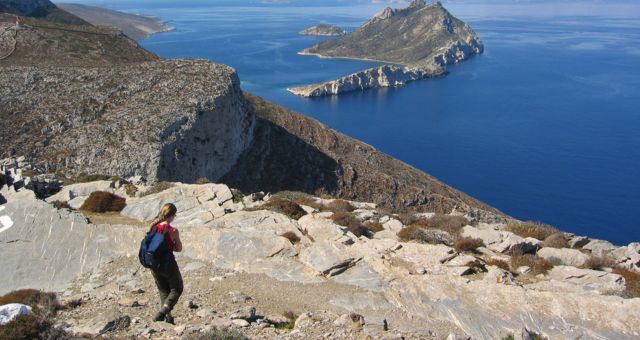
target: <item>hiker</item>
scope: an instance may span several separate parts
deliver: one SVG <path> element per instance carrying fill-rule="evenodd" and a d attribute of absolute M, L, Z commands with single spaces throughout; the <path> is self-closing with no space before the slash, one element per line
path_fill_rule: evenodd
<path fill-rule="evenodd" d="M 178 230 L 170 225 L 176 217 L 177 210 L 174 204 L 166 203 L 162 208 L 159 214 L 152 222 L 149 233 L 153 233 L 164 234 L 167 251 L 159 267 L 151 269 L 156 285 L 159 291 L 161 303 L 161 309 L 153 318 L 154 321 L 165 321 L 172 324 L 175 324 L 171 311 L 176 304 L 183 291 L 183 282 L 181 274 L 173 252 L 182 252 L 182 244 L 180 239 Z"/>

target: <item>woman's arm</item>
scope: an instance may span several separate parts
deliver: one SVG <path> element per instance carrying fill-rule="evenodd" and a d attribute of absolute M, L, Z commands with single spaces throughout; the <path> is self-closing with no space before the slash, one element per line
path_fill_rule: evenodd
<path fill-rule="evenodd" d="M 174 251 L 177 252 L 181 252 L 182 250 L 182 244 L 179 236 L 179 232 L 178 229 L 174 229 L 174 231 L 170 234 L 172 239 L 174 243 Z"/>

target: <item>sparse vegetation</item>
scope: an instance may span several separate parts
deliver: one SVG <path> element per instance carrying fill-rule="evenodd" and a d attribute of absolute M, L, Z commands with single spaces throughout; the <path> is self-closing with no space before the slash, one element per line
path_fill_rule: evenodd
<path fill-rule="evenodd" d="M 363 235 L 367 235 L 368 230 L 352 213 L 343 211 L 339 211 L 334 213 L 331 217 L 334 223 L 345 227 L 356 236 L 359 237 Z"/>
<path fill-rule="evenodd" d="M 191 340 L 248 340 L 249 338 L 243 335 L 240 331 L 232 329 L 213 328 L 211 331 L 205 333 L 189 336 L 184 339 Z"/>
<path fill-rule="evenodd" d="M 136 193 L 138 192 L 138 188 L 134 184 L 128 183 L 124 185 L 124 186 L 126 194 L 130 197 L 135 197 Z"/>
<path fill-rule="evenodd" d="M 475 272 L 487 272 L 486 266 L 481 261 L 476 259 L 477 260 L 471 261 L 465 264 L 466 266 L 475 270 Z"/>
<path fill-rule="evenodd" d="M 12 303 L 18 303 L 27 305 L 32 308 L 32 313 L 27 315 L 20 315 L 10 322 L 0 327 L 0 339 L 56 339 L 65 337 L 64 331 L 54 328 L 52 323 L 47 320 L 62 308 L 58 302 L 55 294 L 42 292 L 34 289 L 23 289 L 14 291 L 0 297 L 0 305 Z"/>
<path fill-rule="evenodd" d="M 512 222 L 507 224 L 506 230 L 514 233 L 522 237 L 531 237 L 543 241 L 548 237 L 554 234 L 559 232 L 559 230 L 553 226 L 541 223 L 539 222 L 527 221 L 525 222 Z"/>
<path fill-rule="evenodd" d="M 270 200 L 261 206 L 256 208 L 261 210 L 265 209 L 281 213 L 287 216 L 292 219 L 297 220 L 307 214 L 301 206 L 296 203 L 290 200 L 280 198 L 272 197 Z"/>
<path fill-rule="evenodd" d="M 293 244 L 300 242 L 300 238 L 297 235 L 297 234 L 292 231 L 288 231 L 284 233 L 281 236 L 286 238 Z"/>
<path fill-rule="evenodd" d="M 589 259 L 586 262 L 581 268 L 595 270 L 602 270 L 605 268 L 614 268 L 616 264 L 612 257 L 606 256 L 601 256 L 591 255 Z"/>
<path fill-rule="evenodd" d="M 67 201 L 61 201 L 57 200 L 53 202 L 52 203 L 52 204 L 55 208 L 60 209 L 67 209 L 72 210 L 71 206 L 69 205 Z"/>
<path fill-rule="evenodd" d="M 509 263 L 506 261 L 499 259 L 492 258 L 486 261 L 486 265 L 487 265 L 495 266 L 506 271 L 510 271 Z"/>
<path fill-rule="evenodd" d="M 484 243 L 481 239 L 477 239 L 465 237 L 457 240 L 454 244 L 454 248 L 459 252 L 477 252 L 477 248 L 482 247 L 484 247 Z"/>
<path fill-rule="evenodd" d="M 401 241 L 405 241 L 405 242 L 413 240 L 421 243 L 434 244 L 440 244 L 453 245 L 453 238 L 447 233 L 442 231 L 438 233 L 433 230 L 424 229 L 421 227 L 415 225 L 411 225 L 400 230 L 397 234 Z"/>
<path fill-rule="evenodd" d="M 295 321 L 297 320 L 298 316 L 299 315 L 297 315 L 291 311 L 286 311 L 283 315 L 287 320 L 287 322 L 279 324 L 274 325 L 278 329 L 284 329 L 289 330 L 293 329 L 295 325 Z"/>
<path fill-rule="evenodd" d="M 92 193 L 85 201 L 80 208 L 80 210 L 84 211 L 101 213 L 108 212 L 118 212 L 123 210 L 126 205 L 126 200 L 123 198 L 108 192 L 101 191 L 97 191 Z"/>
<path fill-rule="evenodd" d="M 162 181 L 156 183 L 147 189 L 147 190 L 140 194 L 140 197 L 158 193 L 171 188 L 175 185 L 169 182 Z"/>
<path fill-rule="evenodd" d="M 635 298 L 640 297 L 640 273 L 635 272 L 628 269 L 622 268 L 614 268 L 613 273 L 623 276 L 625 280 L 625 284 L 626 288 L 623 296 L 629 298 Z"/>
<path fill-rule="evenodd" d="M 529 267 L 531 271 L 530 272 L 531 275 L 535 276 L 539 274 L 545 274 L 555 266 L 549 261 L 543 258 L 530 254 L 515 254 L 511 257 L 510 264 L 510 268 L 515 272 L 519 268 L 523 266 Z"/>
<path fill-rule="evenodd" d="M 336 199 L 326 204 L 326 210 L 333 211 L 334 213 L 343 212 L 352 212 L 356 209 L 350 203 L 344 200 L 340 199 Z"/>
<path fill-rule="evenodd" d="M 367 221 L 362 225 L 366 228 L 371 232 L 376 233 L 384 230 L 384 228 L 382 224 L 376 221 Z"/>
<path fill-rule="evenodd" d="M 198 178 L 195 182 L 195 184 L 199 184 L 199 185 L 211 183 L 209 179 L 205 177 L 200 177 L 202 178 Z"/>
<path fill-rule="evenodd" d="M 458 235 L 461 229 L 465 226 L 469 224 L 469 222 L 466 218 L 462 216 L 447 215 L 439 214 L 435 214 L 432 218 L 428 219 L 419 219 L 410 224 L 411 225 L 420 227 L 425 228 L 432 228 L 442 230 L 447 232 L 454 237 Z"/>
<path fill-rule="evenodd" d="M 568 246 L 568 240 L 567 236 L 563 233 L 562 232 L 559 232 L 552 234 L 544 239 L 543 243 L 543 247 L 560 248 L 567 248 Z"/>

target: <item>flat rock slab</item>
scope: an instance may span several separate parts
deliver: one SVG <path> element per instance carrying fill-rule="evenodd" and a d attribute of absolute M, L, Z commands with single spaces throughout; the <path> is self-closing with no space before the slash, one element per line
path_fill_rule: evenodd
<path fill-rule="evenodd" d="M 561 264 L 575 267 L 579 267 L 585 265 L 590 258 L 589 256 L 576 249 L 562 248 L 554 248 L 544 247 L 537 252 L 537 255 L 547 260 L 554 261 L 560 261 Z"/>

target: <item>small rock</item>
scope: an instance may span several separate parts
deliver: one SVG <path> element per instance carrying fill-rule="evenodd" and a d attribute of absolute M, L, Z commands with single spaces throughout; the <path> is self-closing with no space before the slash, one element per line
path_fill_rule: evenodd
<path fill-rule="evenodd" d="M 196 316 L 197 316 L 201 318 L 208 319 L 215 317 L 217 313 L 213 309 L 209 308 L 200 308 L 196 314 Z"/>
<path fill-rule="evenodd" d="M 132 294 L 140 294 L 145 293 L 145 290 L 141 288 L 136 288 L 138 289 L 134 289 L 129 292 Z"/>
<path fill-rule="evenodd" d="M 334 321 L 334 325 L 348 328 L 354 330 L 361 330 L 365 323 L 365 320 L 363 316 L 359 314 L 353 313 L 344 314 Z"/>
<path fill-rule="evenodd" d="M 239 327 L 247 327 L 251 324 L 249 322 L 243 319 L 233 319 L 232 322 L 235 325 Z"/>
<path fill-rule="evenodd" d="M 199 307 L 199 305 L 198 305 L 191 300 L 188 300 L 184 302 L 184 304 L 185 308 L 190 309 L 198 309 Z"/>
<path fill-rule="evenodd" d="M 251 306 L 247 307 L 245 307 L 240 309 L 233 313 L 230 317 L 230 319 L 234 320 L 235 319 L 240 319 L 250 321 L 255 319 L 256 312 L 256 308 Z"/>
<path fill-rule="evenodd" d="M 232 291 L 228 293 L 231 297 L 232 302 L 235 303 L 243 303 L 248 301 L 252 298 L 246 295 L 245 295 L 238 291 Z"/>
<path fill-rule="evenodd" d="M 117 303 L 118 303 L 118 305 L 125 307 L 138 307 L 142 306 L 139 302 L 138 300 L 132 298 L 126 297 L 125 298 L 121 298 Z"/>

